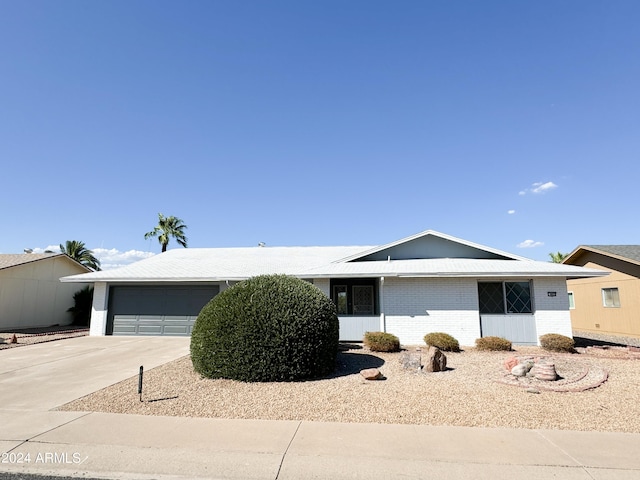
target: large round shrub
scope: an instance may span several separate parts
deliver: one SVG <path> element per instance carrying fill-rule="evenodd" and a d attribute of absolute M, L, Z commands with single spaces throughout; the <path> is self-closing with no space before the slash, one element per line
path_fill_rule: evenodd
<path fill-rule="evenodd" d="M 205 377 L 234 379 L 244 381 L 287 381 L 322 376 L 334 371 L 339 341 L 339 323 L 334 303 L 315 286 L 299 279 L 282 275 L 263 275 L 241 282 L 217 295 L 202 309 L 196 320 L 191 337 L 191 356 L 194 369 Z"/>

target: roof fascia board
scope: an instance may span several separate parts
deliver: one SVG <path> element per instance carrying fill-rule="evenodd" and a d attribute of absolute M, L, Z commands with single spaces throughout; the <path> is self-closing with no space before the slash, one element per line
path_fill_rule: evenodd
<path fill-rule="evenodd" d="M 36 258 L 32 258 L 27 261 L 4 267 L 0 267 L 0 270 L 5 270 L 31 264 L 38 262 L 52 259 L 62 257 L 66 258 L 66 261 L 69 261 L 76 265 L 80 266 L 82 268 L 88 273 L 92 273 L 94 271 L 72 258 L 66 254 L 62 253 L 54 253 L 44 257 Z M 32 254 L 20 254 L 27 256 Z M 83 274 L 76 274 L 79 275 L 85 275 Z"/>

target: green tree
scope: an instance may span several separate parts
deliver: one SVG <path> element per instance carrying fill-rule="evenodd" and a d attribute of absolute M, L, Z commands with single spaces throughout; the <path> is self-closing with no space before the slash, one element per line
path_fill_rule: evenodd
<path fill-rule="evenodd" d="M 187 238 L 185 235 L 184 231 L 187 227 L 181 219 L 173 216 L 169 216 L 165 217 L 162 213 L 157 214 L 159 218 L 158 224 L 152 231 L 148 232 L 144 235 L 144 239 L 157 238 L 162 247 L 161 251 L 165 253 L 171 237 L 175 238 L 178 244 L 186 248 L 187 246 Z"/>
<path fill-rule="evenodd" d="M 558 252 L 548 254 L 550 258 L 552 263 L 562 263 L 562 262 L 568 255 L 569 254 Z"/>
<path fill-rule="evenodd" d="M 84 242 L 74 240 L 66 241 L 65 245 L 60 244 L 60 251 L 85 266 L 97 271 L 101 270 L 100 266 L 100 262 L 94 255 L 92 250 L 86 248 Z"/>

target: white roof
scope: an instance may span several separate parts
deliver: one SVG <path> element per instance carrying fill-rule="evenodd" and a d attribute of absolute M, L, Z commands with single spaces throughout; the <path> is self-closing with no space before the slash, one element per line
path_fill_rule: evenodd
<path fill-rule="evenodd" d="M 380 247 L 364 246 L 320 247 L 271 247 L 175 249 L 118 269 L 75 275 L 61 278 L 62 282 L 189 282 L 241 280 L 264 274 L 285 274 L 305 278 L 374 277 L 386 276 L 427 277 L 494 277 L 525 278 L 549 276 L 571 278 L 604 276 L 609 272 L 569 265 L 535 261 L 429 230 Z M 415 252 L 416 241 L 420 241 L 422 250 L 430 249 L 429 238 L 434 239 L 433 250 L 424 253 L 425 258 L 391 259 L 386 260 L 364 261 L 358 259 L 366 257 L 373 252 L 386 254 L 385 250 L 398 252 L 397 247 L 414 241 L 411 253 Z M 436 241 L 444 240 L 460 245 L 464 256 L 469 254 L 469 248 L 477 250 L 479 254 L 490 253 L 492 258 L 434 258 L 431 254 L 437 251 Z"/>
<path fill-rule="evenodd" d="M 173 249 L 160 254 L 117 269 L 94 272 L 90 274 L 62 277 L 61 282 L 108 282 L 171 281 L 207 281 L 240 280 L 264 274 L 284 274 L 300 276 L 320 266 L 328 264 L 337 259 L 371 248 L 367 246 L 353 246 L 349 247 L 257 247 L 235 248 L 199 248 Z"/>
<path fill-rule="evenodd" d="M 367 276 L 430 277 L 536 277 L 544 277 L 555 276 L 572 278 L 577 277 L 603 276 L 609 273 L 600 270 L 588 269 L 580 267 L 569 269 L 567 265 L 529 260 L 524 261 L 456 258 L 442 258 L 440 259 L 422 259 L 336 263 L 316 268 L 306 277 L 362 277 Z"/>

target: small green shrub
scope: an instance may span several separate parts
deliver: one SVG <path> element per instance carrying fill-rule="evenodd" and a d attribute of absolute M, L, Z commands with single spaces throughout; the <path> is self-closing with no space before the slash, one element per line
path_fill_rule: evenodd
<path fill-rule="evenodd" d="M 552 334 L 547 334 L 540 336 L 540 344 L 543 349 L 556 352 L 562 352 L 573 353 L 575 350 L 575 343 L 573 339 L 569 337 L 558 334 Z"/>
<path fill-rule="evenodd" d="M 335 368 L 339 340 L 339 322 L 334 303 L 316 287 L 309 283 L 296 278 L 283 275 L 263 275 L 241 282 L 215 296 L 201 311 L 196 320 L 191 337 L 191 358 L 195 371 L 208 378 L 225 378 L 243 381 L 289 381 L 322 376 L 332 372 Z"/>
<path fill-rule="evenodd" d="M 400 350 L 400 345 L 399 338 L 389 333 L 381 332 L 365 332 L 363 343 L 367 347 L 372 351 L 381 352 L 395 352 Z"/>
<path fill-rule="evenodd" d="M 455 338 L 448 334 L 441 332 L 433 332 L 425 335 L 424 340 L 427 345 L 436 347 L 443 351 L 448 351 L 457 352 L 460 350 L 459 343 Z"/>
<path fill-rule="evenodd" d="M 512 351 L 512 343 L 508 340 L 501 337 L 491 336 L 479 338 L 475 341 L 478 350 L 489 351 Z"/>

